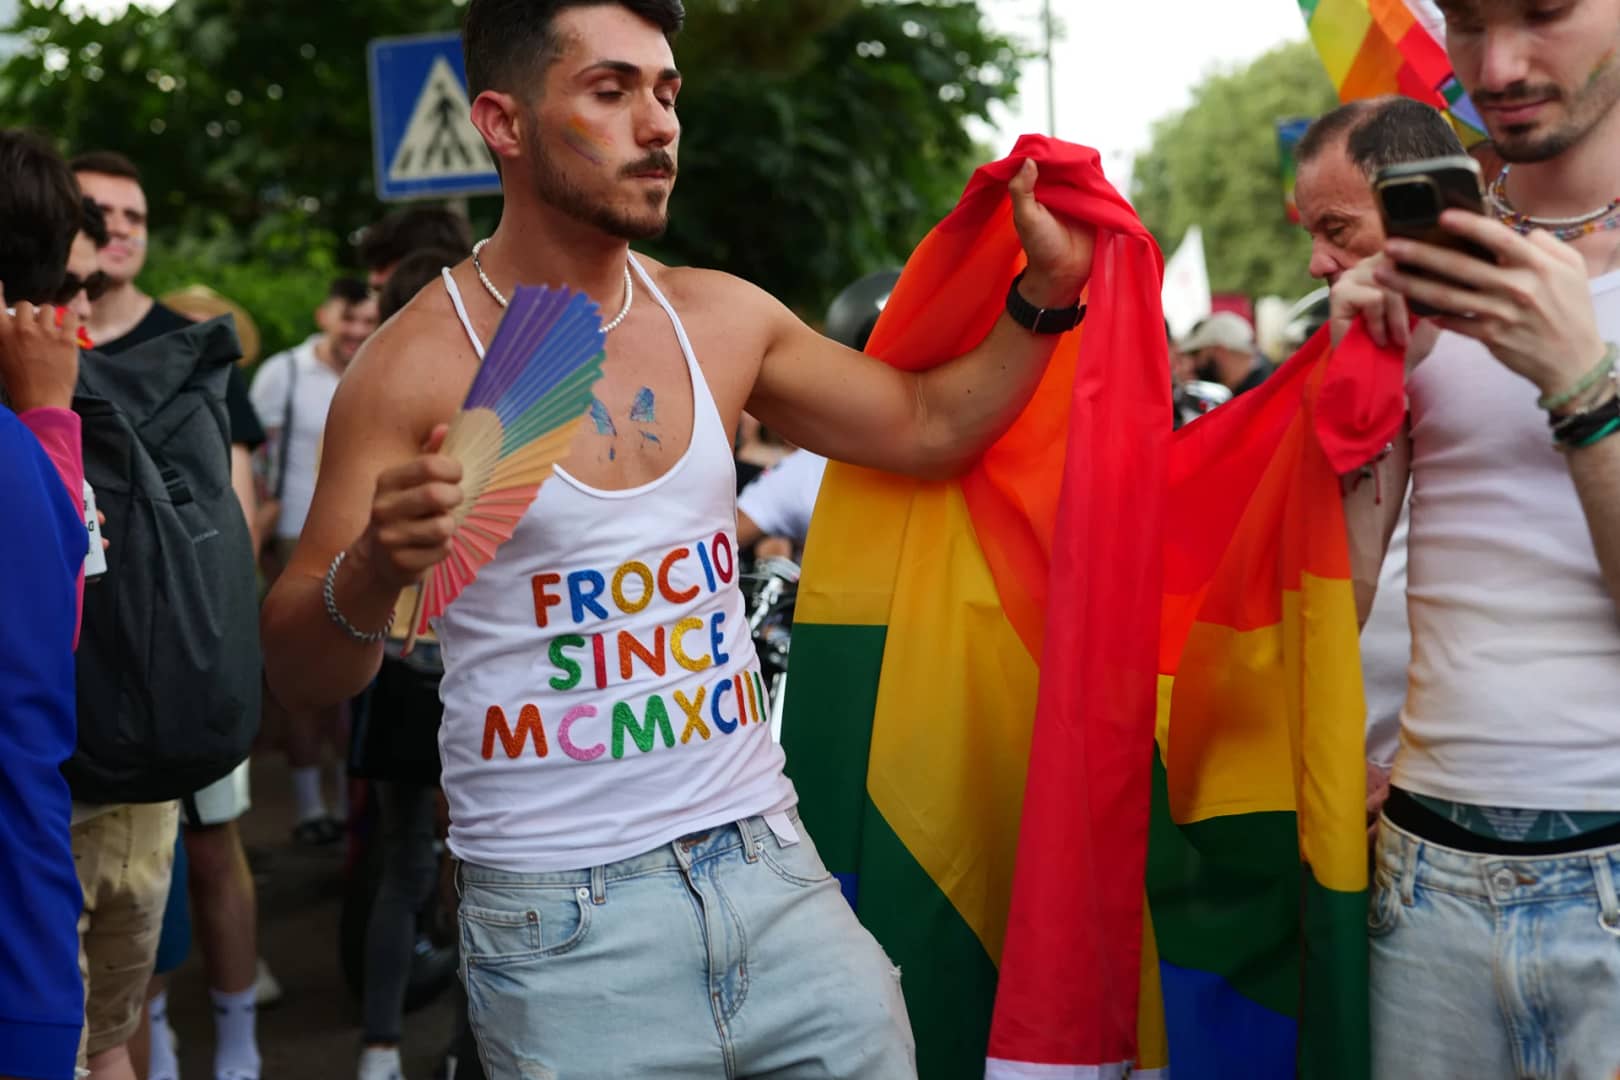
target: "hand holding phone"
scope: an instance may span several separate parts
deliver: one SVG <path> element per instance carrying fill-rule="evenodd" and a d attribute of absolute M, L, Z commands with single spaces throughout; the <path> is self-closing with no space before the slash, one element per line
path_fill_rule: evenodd
<path fill-rule="evenodd" d="M 1373 186 L 1387 235 L 1447 248 L 1495 264 L 1494 253 L 1441 227 L 1439 218 L 1446 209 L 1459 209 L 1483 215 L 1485 207 L 1479 164 L 1464 154 L 1385 166 L 1374 175 Z M 1417 315 L 1435 315 L 1441 313 L 1423 303 L 1412 301 L 1409 308 Z M 1434 278 L 1432 274 L 1406 265 L 1397 265 L 1404 274 Z"/>

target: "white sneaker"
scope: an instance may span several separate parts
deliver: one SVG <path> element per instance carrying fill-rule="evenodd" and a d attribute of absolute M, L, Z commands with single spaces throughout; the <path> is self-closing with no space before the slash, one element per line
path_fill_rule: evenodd
<path fill-rule="evenodd" d="M 277 1005 L 284 998 L 284 991 L 281 985 L 271 972 L 263 959 L 259 958 L 257 962 L 256 977 L 253 985 L 256 1007 L 262 1009 Z"/>
<path fill-rule="evenodd" d="M 401 1056 L 398 1047 L 389 1048 L 369 1047 L 363 1050 L 358 1069 L 358 1080 L 403 1080 Z"/>

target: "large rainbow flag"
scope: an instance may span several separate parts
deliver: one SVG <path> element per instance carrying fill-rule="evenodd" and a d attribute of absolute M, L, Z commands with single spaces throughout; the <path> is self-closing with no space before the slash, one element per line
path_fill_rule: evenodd
<path fill-rule="evenodd" d="M 1006 288 L 1022 261 L 1006 185 L 1027 156 L 1040 164 L 1039 198 L 1060 214 L 1096 226 L 1099 238 L 1086 324 L 1062 340 L 1033 404 L 974 470 L 949 483 L 923 483 L 834 464 L 823 482 L 799 595 L 784 739 L 807 826 L 865 922 L 902 968 L 923 1078 L 983 1077 L 1000 981 L 995 1057 L 1008 1063 L 1060 1060 L 1118 1071 L 1137 1057 L 1137 997 L 1143 950 L 1142 905 L 1158 618 L 1158 536 L 1170 412 L 1166 342 L 1158 300 L 1163 261 L 1147 230 L 1104 178 L 1095 152 L 1030 135 L 1009 157 L 976 173 L 956 211 L 930 234 L 912 257 L 867 348 L 875 355 L 907 370 L 927 367 L 970 350 L 1002 316 Z M 1086 862 L 1017 860 L 1020 833 L 1043 821 Z M 1071 958 L 1061 994 L 1050 993 L 1042 952 Z M 1141 1062 L 1163 1066 L 1162 1036 L 1149 1035 Z M 1047 615 L 1060 595 L 1062 609 L 1108 616 L 1053 620 Z M 1114 780 L 1077 793 L 1068 781 L 1088 774 Z M 1063 770 L 1031 770 L 1031 745 Z M 1040 679 L 1042 655 L 1066 679 Z M 1130 810 L 1113 821 L 1109 805 L 1123 801 Z"/>
<path fill-rule="evenodd" d="M 1454 74 L 1444 46 L 1444 19 L 1433 0 L 1298 0 L 1313 41 L 1343 102 L 1387 94 L 1402 94 L 1444 111 L 1466 147 L 1485 139 L 1484 123 Z"/>
<path fill-rule="evenodd" d="M 1333 355 L 1318 341 L 1264 387 L 1188 428 L 1169 446 L 1168 371 L 1157 302 L 1160 256 L 1135 216 L 1103 179 L 1093 152 L 1035 137 L 974 177 L 959 207 L 913 255 L 869 347 L 878 358 L 914 370 L 966 351 L 993 326 L 1020 256 L 1005 185 L 1026 155 L 1040 162 L 1042 201 L 1100 231 L 1087 325 L 1064 339 L 1033 404 L 974 470 L 952 483 L 925 483 L 834 465 L 823 484 L 801 586 L 784 739 L 806 822 L 863 920 L 902 968 L 923 1080 L 1012 1077 L 1063 1080 L 1157 1075 L 1174 1057 L 1178 1078 L 1244 1076 L 1351 1075 L 1365 1069 L 1365 966 L 1360 895 L 1365 885 L 1359 664 L 1336 474 L 1370 458 L 1400 420 L 1400 359 L 1384 366 L 1365 339 Z M 1325 1073 L 1313 1062 L 1337 1055 L 1345 1070 Z M 1152 919 L 1144 918 L 1143 883 L 1153 890 Z"/>

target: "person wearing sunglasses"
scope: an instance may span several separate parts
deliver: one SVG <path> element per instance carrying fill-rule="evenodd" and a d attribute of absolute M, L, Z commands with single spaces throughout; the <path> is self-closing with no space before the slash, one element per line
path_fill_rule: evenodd
<path fill-rule="evenodd" d="M 55 294 L 55 304 L 70 310 L 87 326 L 93 314 L 93 306 L 111 287 L 112 281 L 100 268 L 100 251 L 108 245 L 109 237 L 102 210 L 92 199 L 83 198 L 83 222 L 72 243 L 62 287 Z M 80 345 L 87 348 L 92 344 L 86 332 L 81 331 Z"/>

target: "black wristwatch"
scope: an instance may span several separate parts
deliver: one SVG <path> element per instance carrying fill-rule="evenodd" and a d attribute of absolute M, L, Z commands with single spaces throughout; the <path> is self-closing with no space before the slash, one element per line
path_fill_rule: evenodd
<path fill-rule="evenodd" d="M 1005 307 L 1008 313 L 1019 325 L 1036 334 L 1060 334 L 1069 332 L 1080 324 L 1086 313 L 1086 308 L 1077 301 L 1071 306 L 1061 309 L 1049 309 L 1037 307 L 1022 296 L 1018 288 L 1026 273 L 1021 271 L 1013 281 L 1008 293 Z"/>

